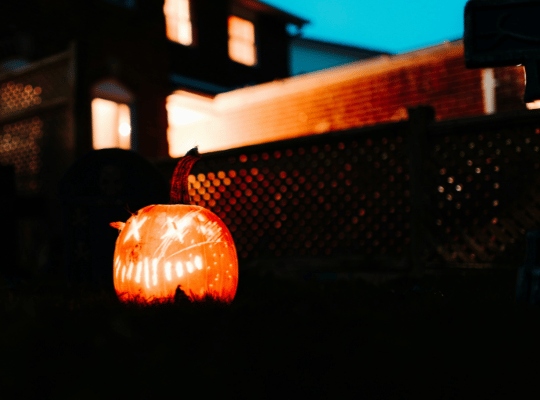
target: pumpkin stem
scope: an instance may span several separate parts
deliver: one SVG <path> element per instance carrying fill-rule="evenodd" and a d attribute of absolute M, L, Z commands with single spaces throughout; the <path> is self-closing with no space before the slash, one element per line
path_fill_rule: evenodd
<path fill-rule="evenodd" d="M 198 148 L 195 147 L 188 151 L 185 156 L 181 158 L 177 165 L 173 174 L 170 197 L 170 204 L 190 204 L 190 198 L 188 188 L 188 176 L 193 166 L 201 157 L 198 152 Z"/>

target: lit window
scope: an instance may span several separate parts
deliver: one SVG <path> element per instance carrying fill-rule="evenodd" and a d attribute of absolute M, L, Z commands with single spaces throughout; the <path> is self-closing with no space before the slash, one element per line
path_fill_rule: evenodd
<path fill-rule="evenodd" d="M 256 58 L 255 35 L 254 26 L 252 22 L 235 16 L 230 16 L 228 21 L 229 41 L 229 55 L 232 60 L 250 66 L 255 65 L 257 61 Z"/>
<path fill-rule="evenodd" d="M 192 34 L 192 27 L 190 15 L 190 7 L 189 0 L 165 0 L 164 7 L 163 6 L 166 22 L 166 33 L 168 38 L 172 41 L 174 41 L 184 45 L 191 45 L 193 41 Z"/>
<path fill-rule="evenodd" d="M 114 148 L 131 149 L 131 126 L 130 109 L 128 105 L 100 98 L 94 98 L 91 103 L 92 113 L 92 129 L 93 149 Z"/>

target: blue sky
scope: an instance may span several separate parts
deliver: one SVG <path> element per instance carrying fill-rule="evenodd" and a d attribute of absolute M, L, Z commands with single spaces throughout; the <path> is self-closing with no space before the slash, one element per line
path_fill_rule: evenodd
<path fill-rule="evenodd" d="M 467 0 L 301 0 L 261 0 L 268 4 L 310 21 L 302 30 L 305 37 L 395 53 L 401 53 L 440 43 L 446 40 L 455 40 L 463 37 L 464 9 Z"/>

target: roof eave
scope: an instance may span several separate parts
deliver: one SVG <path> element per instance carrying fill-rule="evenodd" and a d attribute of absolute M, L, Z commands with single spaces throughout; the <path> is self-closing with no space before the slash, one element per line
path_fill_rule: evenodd
<path fill-rule="evenodd" d="M 289 13 L 283 10 L 274 7 L 262 2 L 258 0 L 232 0 L 243 6 L 252 10 L 261 12 L 273 15 L 282 19 L 289 23 L 293 24 L 299 27 L 309 23 L 309 21 Z"/>

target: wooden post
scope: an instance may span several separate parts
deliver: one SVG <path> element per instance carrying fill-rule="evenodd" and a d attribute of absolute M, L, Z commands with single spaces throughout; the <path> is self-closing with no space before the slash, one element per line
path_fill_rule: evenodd
<path fill-rule="evenodd" d="M 427 195 L 424 189 L 424 178 L 423 169 L 427 154 L 429 125 L 435 120 L 435 112 L 432 106 L 420 106 L 408 109 L 409 121 L 409 129 L 408 152 L 409 164 L 410 194 L 411 213 L 410 232 L 410 251 L 411 269 L 410 273 L 413 278 L 422 278 L 425 266 L 422 257 L 425 246 L 424 241 L 425 227 L 423 222 L 425 217 L 425 207 L 428 201 Z"/>
<path fill-rule="evenodd" d="M 527 242 L 526 247 L 526 256 L 524 264 L 517 268 L 516 286 L 515 303 L 527 303 L 531 305 L 536 305 L 540 304 L 540 230 L 528 231 L 526 237 Z"/>
<path fill-rule="evenodd" d="M 13 278 L 19 272 L 17 264 L 18 252 L 18 231 L 17 226 L 16 195 L 15 169 L 13 165 L 4 166 L 0 164 L 0 217 L 2 221 L 2 225 L 3 234 L 0 243 L 0 251 L 2 255 L 2 259 L 0 273 L 6 277 Z"/>

